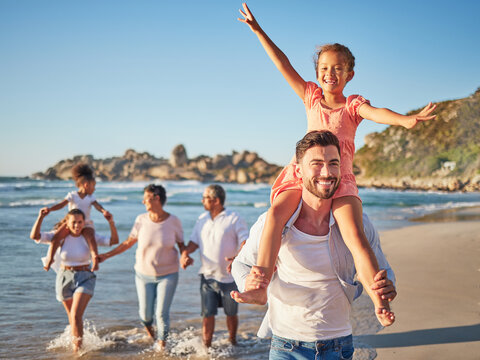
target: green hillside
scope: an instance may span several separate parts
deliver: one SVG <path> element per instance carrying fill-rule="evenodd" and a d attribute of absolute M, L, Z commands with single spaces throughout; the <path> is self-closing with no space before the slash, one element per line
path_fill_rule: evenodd
<path fill-rule="evenodd" d="M 414 129 L 408 130 L 402 127 L 395 127 L 391 126 L 382 132 L 367 135 L 364 146 L 356 152 L 354 164 L 356 173 L 360 183 L 376 178 L 392 179 L 408 176 L 413 179 L 430 178 L 438 179 L 447 178 L 456 178 L 464 185 L 471 183 L 474 178 L 480 174 L 480 87 L 474 94 L 467 98 L 442 102 L 438 103 L 435 112 L 437 116 L 435 120 L 418 124 Z"/>

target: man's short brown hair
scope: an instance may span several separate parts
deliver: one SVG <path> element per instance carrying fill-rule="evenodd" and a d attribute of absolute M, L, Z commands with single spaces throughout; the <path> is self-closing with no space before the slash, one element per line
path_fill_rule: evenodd
<path fill-rule="evenodd" d="M 340 149 L 338 138 L 331 132 L 326 130 L 320 131 L 312 131 L 306 134 L 301 140 L 297 142 L 296 147 L 296 159 L 297 163 L 301 161 L 307 150 L 315 146 L 319 146 L 324 147 L 331 145 L 335 146 L 337 148 L 339 155 L 341 154 Z"/>

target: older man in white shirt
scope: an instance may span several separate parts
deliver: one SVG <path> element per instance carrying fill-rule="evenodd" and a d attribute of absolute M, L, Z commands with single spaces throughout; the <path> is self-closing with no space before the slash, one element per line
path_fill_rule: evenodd
<path fill-rule="evenodd" d="M 237 290 L 234 280 L 229 270 L 230 260 L 237 254 L 238 250 L 248 236 L 248 228 L 245 222 L 237 213 L 224 208 L 225 196 L 225 190 L 219 185 L 210 185 L 204 191 L 202 202 L 206 211 L 198 219 L 193 230 L 189 243 L 183 252 L 180 261 L 181 265 L 184 269 L 193 263 L 193 259 L 188 255 L 198 248 L 200 249 L 201 266 L 199 272 L 201 279 L 202 325 L 203 341 L 206 347 L 211 347 L 215 324 L 215 317 L 218 307 L 223 307 L 225 313 L 230 342 L 236 345 L 236 336 L 238 325 L 238 305 L 230 296 L 230 292 Z"/>

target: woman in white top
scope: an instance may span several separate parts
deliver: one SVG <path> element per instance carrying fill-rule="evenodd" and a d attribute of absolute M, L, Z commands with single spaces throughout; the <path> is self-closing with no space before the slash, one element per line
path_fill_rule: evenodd
<path fill-rule="evenodd" d="M 139 304 L 139 312 L 140 318 L 149 336 L 155 340 L 155 333 L 152 326 L 156 299 L 157 338 L 160 349 L 164 351 L 170 326 L 169 311 L 178 282 L 179 260 L 179 253 L 175 247 L 177 246 L 181 253 L 184 249 L 183 232 L 180 220 L 175 216 L 163 210 L 166 200 L 166 192 L 162 186 L 151 184 L 144 189 L 143 203 L 146 208 L 147 212 L 138 216 L 127 240 L 114 249 L 104 254 L 99 255 L 100 262 L 125 251 L 137 243 L 135 270 L 136 275 L 135 279 Z"/>
<path fill-rule="evenodd" d="M 68 234 L 64 239 L 61 245 L 59 257 L 61 261 L 61 265 L 56 278 L 56 298 L 64 305 L 69 321 L 72 336 L 73 350 L 77 353 L 82 344 L 83 330 L 83 315 L 88 304 L 93 295 L 96 281 L 96 275 L 90 269 L 90 250 L 89 245 L 82 233 L 85 226 L 85 214 L 79 209 L 73 209 L 66 215 L 66 229 L 68 229 Z M 40 211 L 39 216 L 32 229 L 31 234 L 32 239 L 38 240 L 42 238 L 40 231 L 42 220 L 48 212 L 45 208 Z M 110 223 L 112 234 L 112 238 L 118 238 L 116 230 L 113 221 L 112 217 Z"/>

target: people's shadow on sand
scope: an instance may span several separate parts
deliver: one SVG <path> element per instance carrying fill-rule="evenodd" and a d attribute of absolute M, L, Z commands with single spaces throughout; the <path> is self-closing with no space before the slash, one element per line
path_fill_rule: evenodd
<path fill-rule="evenodd" d="M 402 347 L 425 345 L 454 343 L 480 341 L 480 324 L 473 325 L 452 327 L 420 330 L 398 333 L 387 334 L 365 335 L 355 336 L 355 344 L 357 348 L 368 347 L 379 348 Z"/>

